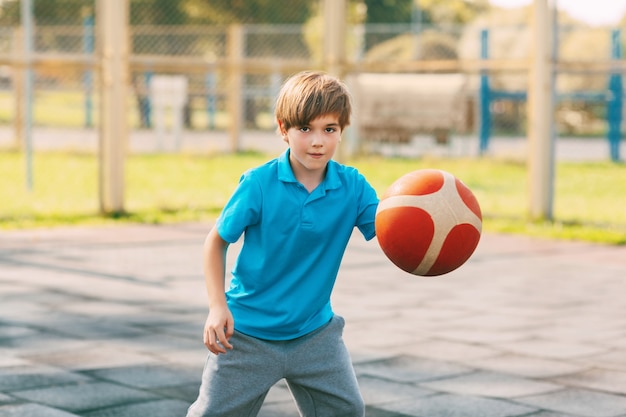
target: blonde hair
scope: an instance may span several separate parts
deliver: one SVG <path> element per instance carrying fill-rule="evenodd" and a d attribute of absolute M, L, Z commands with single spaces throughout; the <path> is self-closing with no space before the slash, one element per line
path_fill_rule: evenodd
<path fill-rule="evenodd" d="M 282 123 L 282 127 L 287 130 L 293 127 L 307 126 L 311 121 L 323 115 L 332 114 L 337 116 L 341 131 L 350 123 L 350 117 L 352 108 L 350 95 L 344 83 L 326 73 L 317 71 L 303 71 L 289 78 L 283 85 L 277 97 L 275 108 L 275 118 Z"/>

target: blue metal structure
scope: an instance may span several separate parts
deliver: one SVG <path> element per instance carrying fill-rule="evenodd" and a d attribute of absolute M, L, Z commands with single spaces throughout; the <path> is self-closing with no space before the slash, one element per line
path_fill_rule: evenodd
<path fill-rule="evenodd" d="M 215 129 L 215 119 L 216 109 L 217 93 L 216 95 L 217 84 L 216 77 L 214 73 L 208 73 L 205 78 L 205 87 L 207 92 L 206 97 L 208 120 L 208 128 L 211 130 Z"/>
<path fill-rule="evenodd" d="M 608 136 L 611 160 L 615 162 L 620 161 L 619 147 L 621 139 L 621 132 L 624 90 L 623 92 L 622 74 L 617 70 L 614 70 L 609 77 L 609 94 L 607 106 Z M 612 31 L 611 38 L 611 55 L 613 60 L 618 60 L 622 58 L 621 31 L 617 29 Z"/>
<path fill-rule="evenodd" d="M 491 134 L 491 117 L 490 106 L 492 98 L 489 83 L 489 76 L 487 70 L 481 70 L 480 81 L 479 99 L 480 111 L 479 138 L 479 154 L 482 155 L 487 151 Z M 481 49 L 480 58 L 484 60 L 489 59 L 489 51 L 488 44 L 489 32 L 487 29 L 483 29 L 480 34 L 481 38 Z"/>
<path fill-rule="evenodd" d="M 85 119 L 84 123 L 85 127 L 89 128 L 93 127 L 93 100 L 92 96 L 93 90 L 93 70 L 88 70 L 83 73 L 83 84 L 85 95 L 84 99 L 85 113 Z M 94 36 L 94 17 L 91 13 L 83 17 L 83 52 L 85 55 L 89 55 L 93 54 L 94 50 L 95 37 Z"/>
<path fill-rule="evenodd" d="M 620 161 L 620 148 L 624 93 L 622 73 L 616 69 L 611 73 L 606 91 L 589 91 L 557 94 L 555 100 L 583 100 L 589 102 L 606 103 L 607 138 L 609 145 L 611 161 L 616 162 Z M 483 154 L 488 150 L 491 133 L 491 117 L 490 108 L 493 100 L 527 101 L 527 95 L 526 91 L 513 91 L 491 90 L 489 80 L 489 73 L 483 69 L 480 76 L 479 99 L 480 112 L 479 133 L 479 154 Z M 615 61 L 622 59 L 621 30 L 617 29 L 611 32 L 611 59 Z M 488 45 L 489 35 L 488 30 L 481 30 L 481 59 L 488 59 Z"/>

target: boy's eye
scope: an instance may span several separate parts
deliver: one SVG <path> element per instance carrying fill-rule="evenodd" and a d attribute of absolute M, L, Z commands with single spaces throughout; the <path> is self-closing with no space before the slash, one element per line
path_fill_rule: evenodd
<path fill-rule="evenodd" d="M 310 128 L 305 126 L 306 127 L 302 127 L 299 129 L 303 132 L 307 132 L 310 131 Z"/>
<path fill-rule="evenodd" d="M 328 133 L 332 133 L 336 131 L 336 129 L 331 127 L 329 127 L 324 130 Z"/>

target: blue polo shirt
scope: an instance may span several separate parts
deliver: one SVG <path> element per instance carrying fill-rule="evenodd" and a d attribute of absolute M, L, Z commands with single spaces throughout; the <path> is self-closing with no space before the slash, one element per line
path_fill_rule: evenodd
<path fill-rule="evenodd" d="M 232 271 L 231 285 L 226 292 L 227 302 L 234 317 L 236 330 L 248 335 L 267 340 L 289 340 L 305 335 L 327 323 L 333 316 L 330 297 L 347 243 L 356 226 L 368 241 L 375 236 L 375 214 L 378 202 L 375 191 L 357 170 L 333 161 L 329 162 L 324 180 L 311 194 L 296 180 L 289 162 L 289 148 L 280 157 L 244 173 L 237 188 L 216 222 L 217 231 L 226 242 L 234 243 L 244 234 L 243 246 Z"/>

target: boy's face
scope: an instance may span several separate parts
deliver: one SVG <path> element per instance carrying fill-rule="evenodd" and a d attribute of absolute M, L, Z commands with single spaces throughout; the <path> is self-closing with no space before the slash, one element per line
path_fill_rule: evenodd
<path fill-rule="evenodd" d="M 306 126 L 295 126 L 285 130 L 279 120 L 279 127 L 284 139 L 288 144 L 291 150 L 290 155 L 290 160 L 292 168 L 297 177 L 299 172 L 311 174 L 315 171 L 324 172 L 327 164 L 333 157 L 338 144 L 341 140 L 341 128 L 339 124 L 338 116 L 334 114 L 325 114 L 311 121 Z"/>

